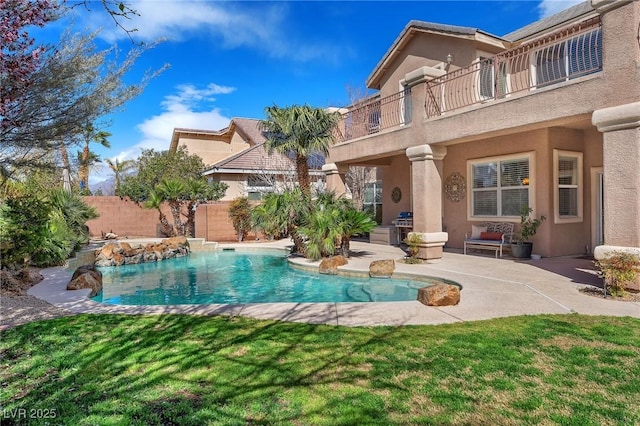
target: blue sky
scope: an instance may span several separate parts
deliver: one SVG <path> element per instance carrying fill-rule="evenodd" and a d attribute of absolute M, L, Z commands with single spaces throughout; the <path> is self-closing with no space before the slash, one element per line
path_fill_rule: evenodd
<path fill-rule="evenodd" d="M 315 1 L 275 2 L 253 1 L 246 2 L 171 0 L 129 2 L 140 15 L 123 25 L 137 29 L 133 36 L 136 41 L 153 42 L 159 39 L 166 39 L 139 59 L 129 78 L 135 81 L 145 70 L 161 68 L 165 63 L 171 66 L 150 83 L 142 95 L 127 104 L 124 111 L 110 115 L 111 149 L 93 147 L 102 158 L 137 158 L 143 148 L 168 149 L 174 127 L 218 130 L 227 126 L 232 117 L 264 118 L 264 107 L 272 105 L 308 104 L 319 107 L 344 106 L 349 103 L 349 88 L 362 94 L 368 76 L 406 24 L 413 19 L 439 23 L 475 27 L 500 36 L 579 2 L 575 0 L 463 1 Z M 75 8 L 74 31 L 89 31 L 100 28 L 100 48 L 116 44 L 125 52 L 133 46 L 128 37 L 101 8 L 98 2 L 93 2 L 89 13 L 81 7 Z M 54 37 L 65 29 L 61 22 L 49 26 L 42 34 L 48 38 Z M 111 176 L 105 169 L 92 172 L 91 183 Z"/>

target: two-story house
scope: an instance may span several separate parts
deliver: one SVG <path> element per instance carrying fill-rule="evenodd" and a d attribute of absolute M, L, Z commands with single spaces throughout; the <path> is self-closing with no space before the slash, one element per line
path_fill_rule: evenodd
<path fill-rule="evenodd" d="M 261 129 L 260 120 L 247 118 L 233 118 L 228 127 L 220 130 L 205 130 L 178 128 L 174 129 L 169 151 L 175 152 L 179 146 L 184 146 L 190 154 L 195 154 L 201 157 L 207 168 L 204 174 L 209 180 L 224 183 L 229 187 L 221 201 L 230 201 L 238 197 L 246 196 L 252 200 L 259 200 L 266 194 L 296 185 L 295 164 L 293 157 L 273 152 L 269 154 L 265 146 L 266 139 Z M 321 170 L 325 160 L 323 156 L 314 155 L 309 158 L 310 177 L 324 188 L 324 175 Z"/>
<path fill-rule="evenodd" d="M 332 147 L 325 169 L 328 188 L 340 192 L 344 187 L 343 177 L 350 164 L 383 167 L 383 224 L 390 225 L 400 211 L 413 211 L 413 231 L 423 233 L 422 258 L 434 259 L 442 256 L 443 245 L 460 249 L 472 223 L 494 221 L 519 223 L 519 211 L 523 205 L 532 207 L 536 216 L 544 215 L 547 219 L 534 238 L 535 251 L 545 256 L 577 255 L 592 251 L 596 245 L 640 247 L 640 0 L 590 0 L 501 37 L 473 28 L 412 21 L 404 29 L 368 77 L 367 86 L 378 91 L 377 96 L 348 109 L 340 126 L 341 140 Z"/>

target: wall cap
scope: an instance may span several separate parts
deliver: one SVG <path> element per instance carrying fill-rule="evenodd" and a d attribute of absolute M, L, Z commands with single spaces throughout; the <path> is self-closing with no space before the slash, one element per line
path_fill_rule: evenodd
<path fill-rule="evenodd" d="M 640 247 L 611 246 L 607 245 L 604 245 L 595 247 L 594 252 L 594 258 L 597 260 L 605 259 L 617 251 L 622 252 L 634 254 L 640 256 Z"/>
<path fill-rule="evenodd" d="M 593 112 L 592 119 L 592 124 L 596 126 L 600 132 L 606 132 L 629 129 L 640 127 L 640 102 L 635 102 L 633 103 L 597 110 Z"/>

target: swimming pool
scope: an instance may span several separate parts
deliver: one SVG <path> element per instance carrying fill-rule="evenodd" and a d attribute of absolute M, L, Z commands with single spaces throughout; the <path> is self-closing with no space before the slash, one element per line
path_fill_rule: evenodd
<path fill-rule="evenodd" d="M 300 303 L 398 301 L 416 300 L 419 288 L 431 285 L 425 281 L 380 279 L 327 275 L 297 270 L 290 267 L 285 255 L 267 251 L 238 252 L 225 250 L 213 252 L 195 252 L 186 257 L 172 259 L 156 262 L 100 268 L 103 275 L 103 291 L 91 300 L 108 304 L 137 305 L 216 304 L 234 304 L 292 302 Z"/>

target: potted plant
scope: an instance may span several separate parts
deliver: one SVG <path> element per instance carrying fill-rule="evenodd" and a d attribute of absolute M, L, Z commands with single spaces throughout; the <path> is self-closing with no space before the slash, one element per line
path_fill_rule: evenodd
<path fill-rule="evenodd" d="M 519 231 L 515 235 L 516 242 L 511 245 L 512 256 L 516 258 L 530 258 L 531 256 L 533 243 L 529 242 L 529 238 L 535 235 L 538 228 L 546 218 L 544 215 L 539 218 L 532 217 L 533 209 L 528 206 L 523 206 L 520 213 L 520 219 L 521 219 Z"/>

